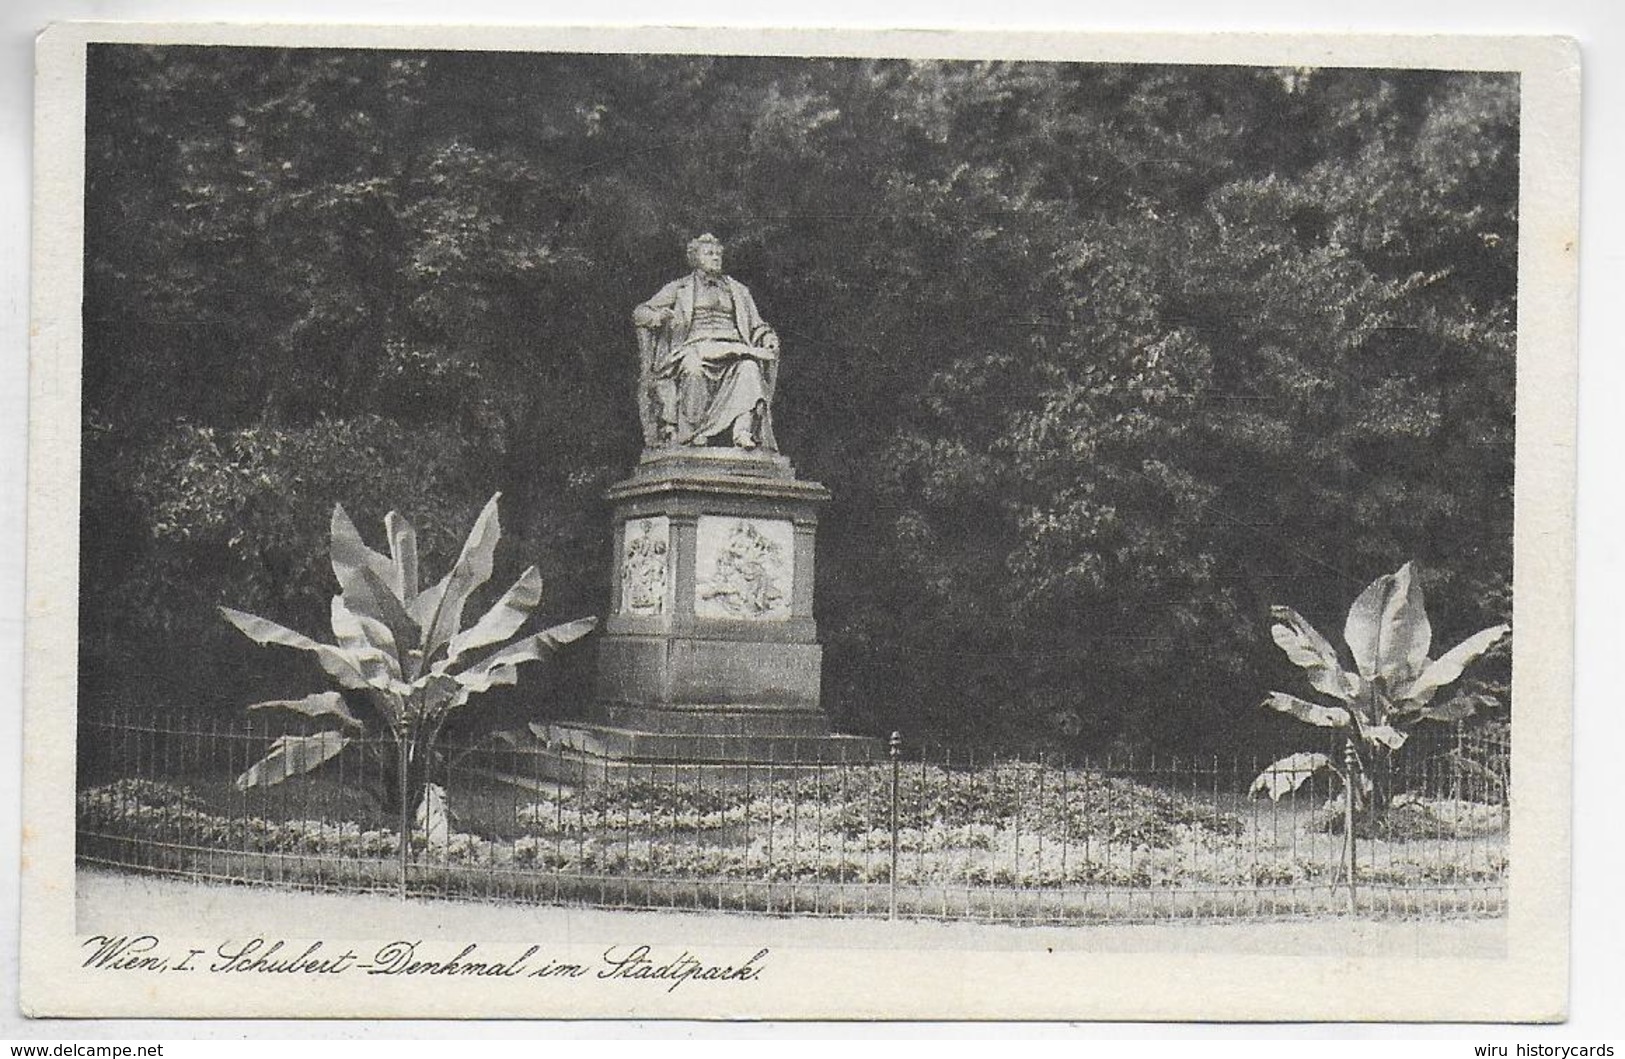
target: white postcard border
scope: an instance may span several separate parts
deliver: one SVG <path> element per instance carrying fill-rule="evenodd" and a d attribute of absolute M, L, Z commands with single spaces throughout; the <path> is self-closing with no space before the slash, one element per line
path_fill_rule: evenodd
<path fill-rule="evenodd" d="M 640 1017 L 1186 1019 L 1553 1020 L 1565 1013 L 1568 968 L 1570 699 L 1572 676 L 1579 56 L 1573 42 L 1551 38 L 1469 38 L 1308 35 L 1126 35 L 509 28 L 68 24 L 52 29 L 39 43 L 25 689 L 22 1000 L 27 1013 L 64 1015 L 236 1017 Z M 1476 960 L 1431 953 L 1401 960 L 1301 955 L 1143 954 L 966 950 L 945 961 L 940 952 L 882 948 L 887 924 L 854 924 L 867 938 L 853 950 L 776 946 L 760 989 L 727 993 L 560 990 L 544 993 L 509 982 L 282 981 L 274 991 L 249 981 L 153 982 L 85 971 L 75 928 L 73 840 L 79 473 L 79 380 L 85 43 L 89 40 L 342 46 L 934 56 L 1519 70 L 1523 85 L 1517 434 L 1514 687 L 1519 709 L 1514 774 L 1563 778 L 1516 785 L 1506 957 Z M 613 938 L 565 939 L 559 955 L 595 960 Z M 762 920 L 764 940 L 777 933 L 776 921 Z"/>

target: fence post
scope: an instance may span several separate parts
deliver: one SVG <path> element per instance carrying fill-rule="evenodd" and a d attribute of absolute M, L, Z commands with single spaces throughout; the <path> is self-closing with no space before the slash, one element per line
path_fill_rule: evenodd
<path fill-rule="evenodd" d="M 1345 790 L 1344 823 L 1344 857 L 1346 873 L 1348 913 L 1357 913 L 1356 874 L 1355 800 L 1358 789 L 1358 773 L 1359 763 L 1356 745 L 1353 736 L 1346 736 L 1344 746 L 1344 774 Z"/>
<path fill-rule="evenodd" d="M 274 858 L 256 858 L 247 854 L 271 849 L 265 838 L 263 829 L 257 835 L 249 824 L 248 787 L 241 787 L 236 805 L 241 823 L 241 842 L 246 875 L 251 875 L 253 871 L 246 866 L 259 863 L 259 881 L 264 882 L 271 871 L 269 867 Z M 256 761 L 255 752 L 254 718 L 251 713 L 244 716 L 241 743 L 244 752 L 243 771 L 237 774 L 241 777 Z M 233 753 L 231 764 L 236 767 L 235 753 Z"/>
<path fill-rule="evenodd" d="M 888 750 L 891 763 L 890 807 L 890 847 L 891 859 L 889 883 L 889 918 L 893 920 L 897 918 L 898 903 L 897 896 L 899 860 L 899 796 L 901 732 L 893 731 L 888 741 Z"/>
<path fill-rule="evenodd" d="M 410 752 L 409 743 L 403 730 L 397 742 L 399 770 L 398 787 L 400 803 L 400 820 L 398 854 L 398 877 L 399 899 L 404 900 L 408 898 L 409 856 L 412 824 L 411 809 L 409 802 L 409 784 Z"/>

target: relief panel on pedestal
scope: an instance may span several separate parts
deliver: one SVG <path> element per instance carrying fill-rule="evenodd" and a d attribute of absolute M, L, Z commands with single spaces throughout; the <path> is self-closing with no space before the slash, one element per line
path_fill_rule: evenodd
<path fill-rule="evenodd" d="M 724 516 L 700 516 L 697 529 L 694 613 L 699 618 L 737 620 L 786 620 L 791 617 L 794 580 L 794 526 L 789 520 Z"/>
<path fill-rule="evenodd" d="M 668 613 L 672 581 L 670 522 L 665 515 L 628 520 L 624 527 L 624 541 L 619 572 L 621 591 L 620 613 L 640 617 L 658 617 Z"/>

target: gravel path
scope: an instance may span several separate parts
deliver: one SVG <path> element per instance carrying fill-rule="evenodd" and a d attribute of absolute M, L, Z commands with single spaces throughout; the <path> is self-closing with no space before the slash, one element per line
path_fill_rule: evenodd
<path fill-rule="evenodd" d="M 566 943 L 635 937 L 644 942 L 708 942 L 856 949 L 973 949 L 1003 951 L 1050 949 L 1100 952 L 1271 953 L 1313 951 L 1328 954 L 1503 957 L 1506 948 L 1503 919 L 1433 921 L 1334 919 L 1269 922 L 1189 922 L 1066 926 L 1019 926 L 955 922 L 816 919 L 713 913 L 617 911 L 577 907 L 536 906 L 415 899 L 404 901 L 380 895 L 310 893 L 195 883 L 182 880 L 82 870 L 77 875 L 77 925 L 80 933 L 117 933 L 168 925 L 186 933 L 236 937 L 250 924 L 255 932 L 295 937 L 319 935 L 358 938 L 418 937 L 427 941 L 550 937 Z"/>

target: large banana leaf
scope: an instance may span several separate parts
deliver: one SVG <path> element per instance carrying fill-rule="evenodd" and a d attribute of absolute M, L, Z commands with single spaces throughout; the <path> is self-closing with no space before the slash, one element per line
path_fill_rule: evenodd
<path fill-rule="evenodd" d="M 1466 666 L 1486 652 L 1510 632 L 1510 626 L 1503 624 L 1481 630 L 1427 665 L 1414 682 L 1400 691 L 1398 696 L 1406 705 L 1425 706 L 1439 689 L 1459 678 Z"/>
<path fill-rule="evenodd" d="M 449 573 L 434 585 L 420 591 L 407 607 L 409 613 L 420 628 L 427 630 L 433 621 L 450 580 L 451 574 Z"/>
<path fill-rule="evenodd" d="M 465 705 L 474 694 L 482 693 L 498 686 L 512 686 L 518 683 L 518 661 L 499 665 L 484 673 L 480 679 L 465 684 L 459 677 L 454 683 L 455 691 L 444 706 L 447 712 L 458 709 Z"/>
<path fill-rule="evenodd" d="M 1431 640 L 1431 629 L 1420 587 L 1413 577 L 1411 564 L 1407 563 L 1395 573 L 1378 578 L 1358 597 L 1349 612 L 1344 633 L 1360 674 L 1367 682 L 1382 677 L 1391 689 L 1411 680 L 1426 666 Z"/>
<path fill-rule="evenodd" d="M 1273 763 L 1252 782 L 1249 794 L 1266 793 L 1273 800 L 1277 801 L 1282 797 L 1297 790 L 1318 771 L 1331 765 L 1331 758 L 1323 753 L 1302 752 L 1290 755 Z"/>
<path fill-rule="evenodd" d="M 382 555 L 366 545 L 354 524 L 341 505 L 335 504 L 330 524 L 330 558 L 336 578 L 342 586 L 355 569 L 369 568 L 387 584 L 395 576 L 395 565 L 390 557 Z"/>
<path fill-rule="evenodd" d="M 500 642 L 516 632 L 540 602 L 543 584 L 538 568 L 532 565 L 478 622 L 453 637 L 448 648 L 447 661 L 454 661 L 468 651 Z"/>
<path fill-rule="evenodd" d="M 385 518 L 385 524 L 390 543 L 393 574 L 390 583 L 394 592 L 408 608 L 419 594 L 419 574 L 416 532 L 409 522 L 395 511 L 390 511 Z"/>
<path fill-rule="evenodd" d="M 1452 722 L 1465 720 L 1473 716 L 1481 705 L 1493 705 L 1493 701 L 1482 695 L 1457 694 L 1441 704 L 1423 703 L 1405 701 L 1400 704 L 1400 711 L 1407 719 Z"/>
<path fill-rule="evenodd" d="M 349 652 L 334 646 L 320 643 L 270 620 L 222 606 L 218 608 L 225 619 L 254 641 L 261 644 L 287 646 L 314 653 L 322 669 L 343 687 L 360 691 L 369 687 L 362 663 Z"/>
<path fill-rule="evenodd" d="M 266 757 L 239 776 L 235 782 L 237 790 L 246 790 L 252 787 L 273 785 L 293 776 L 311 771 L 340 753 L 349 743 L 348 737 L 338 731 L 328 731 L 309 735 L 284 735 L 275 741 Z"/>
<path fill-rule="evenodd" d="M 447 644 L 461 627 L 463 610 L 470 595 L 488 580 L 493 570 L 495 549 L 500 537 L 498 509 L 499 492 L 490 499 L 477 519 L 454 566 L 438 589 L 439 597 L 431 620 L 426 623 L 423 644 L 423 659 L 428 660 Z"/>
<path fill-rule="evenodd" d="M 1345 702 L 1353 702 L 1360 695 L 1361 683 L 1358 675 L 1344 671 L 1335 649 L 1310 623 L 1290 607 L 1272 606 L 1271 613 L 1278 623 L 1272 626 L 1271 633 L 1273 639 L 1293 663 L 1306 670 L 1310 684 L 1317 690 Z"/>
<path fill-rule="evenodd" d="M 1349 727 L 1352 720 L 1350 711 L 1341 707 L 1331 707 L 1319 705 L 1282 692 L 1271 692 L 1262 705 L 1287 714 L 1307 723 L 1320 727 L 1341 728 Z"/>
<path fill-rule="evenodd" d="M 363 727 L 362 721 L 354 715 L 339 692 L 328 691 L 313 694 L 300 699 L 290 700 L 272 700 L 251 704 L 248 710 L 282 710 L 299 714 L 308 718 L 320 720 L 330 718 L 337 719 L 347 727 L 358 730 Z"/>
<path fill-rule="evenodd" d="M 597 626 L 597 618 L 585 618 L 556 626 L 521 639 L 499 650 L 454 677 L 469 695 L 482 692 L 500 684 L 511 684 L 516 680 L 515 667 L 525 662 L 539 659 L 585 636 Z"/>
<path fill-rule="evenodd" d="M 401 588 L 403 572 L 398 562 L 371 549 L 362 540 L 356 528 L 341 505 L 335 505 L 331 523 L 330 562 L 348 608 L 358 615 L 381 622 L 389 628 L 402 669 L 408 669 L 407 652 L 418 645 L 422 636 L 421 624 L 413 619 L 402 599 Z"/>
<path fill-rule="evenodd" d="M 371 685 L 390 690 L 403 679 L 394 635 L 387 626 L 373 618 L 357 614 L 348 608 L 342 595 L 331 598 L 330 622 L 337 644 L 354 655 L 358 661 L 373 668 L 365 672 Z"/>
<path fill-rule="evenodd" d="M 415 675 L 419 657 L 411 652 L 420 645 L 422 634 L 421 628 L 384 581 L 370 568 L 364 566 L 347 569 L 347 576 L 340 578 L 341 590 L 346 607 L 363 618 L 370 618 L 386 627 L 403 677 L 409 680 Z M 376 646 L 383 648 L 381 640 Z"/>
<path fill-rule="evenodd" d="M 1359 734 L 1367 742 L 1384 746 L 1391 750 L 1399 750 L 1404 744 L 1409 736 L 1388 724 L 1363 724 L 1359 726 Z"/>

